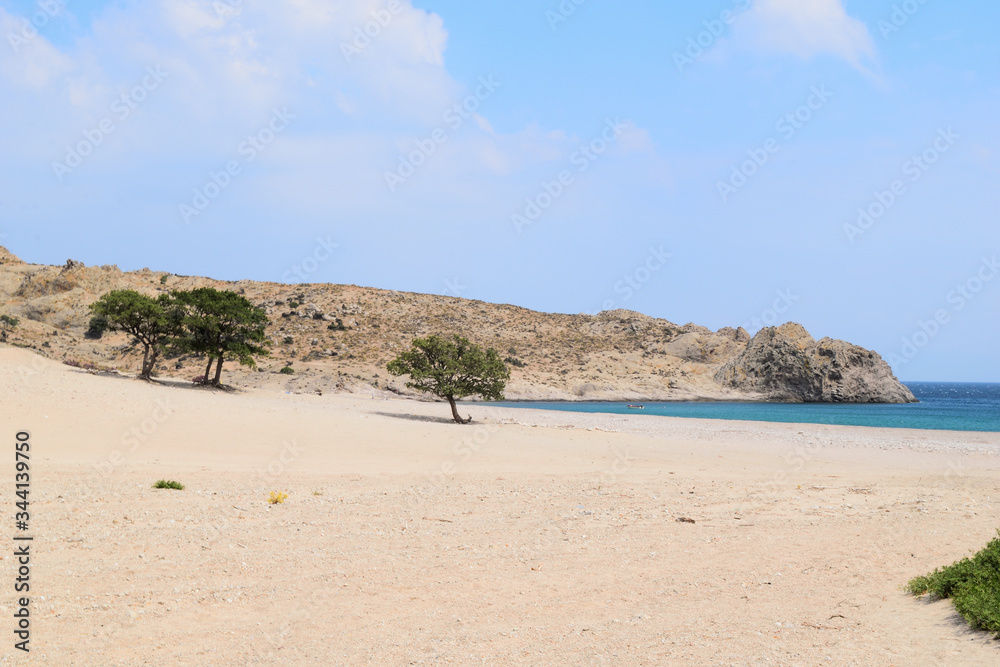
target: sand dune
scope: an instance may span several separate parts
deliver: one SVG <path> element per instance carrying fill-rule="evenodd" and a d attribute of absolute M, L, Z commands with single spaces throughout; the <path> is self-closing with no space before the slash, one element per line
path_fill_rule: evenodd
<path fill-rule="evenodd" d="M 470 405 L 474 426 L 455 426 L 445 405 L 356 395 L 297 395 L 261 390 L 228 393 L 90 374 L 0 345 L 0 425 L 10 444 L 17 429 L 32 433 L 32 663 L 65 665 L 428 664 L 996 665 L 1000 649 L 990 637 L 968 630 L 947 603 L 918 602 L 899 590 L 908 579 L 979 549 L 996 533 L 1000 435 L 539 412 Z M 160 477 L 185 483 L 182 492 L 150 489 Z M 277 489 L 290 494 L 286 503 L 270 507 L 265 497 Z M 9 445 L 9 505 L 13 511 L 13 444 Z M 2 651 L 6 663 L 20 658 L 9 641 Z M 2 559 L 10 582 L 16 569 L 9 552 Z M 10 594 L 1 610 L 13 627 Z"/>

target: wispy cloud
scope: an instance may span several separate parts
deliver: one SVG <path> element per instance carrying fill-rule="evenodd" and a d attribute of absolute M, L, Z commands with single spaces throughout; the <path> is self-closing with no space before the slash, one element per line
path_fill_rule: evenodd
<path fill-rule="evenodd" d="M 861 71 L 867 71 L 877 55 L 873 40 L 865 23 L 848 15 L 841 0 L 757 0 L 749 10 L 739 15 L 734 25 L 731 43 L 735 46 L 770 54 L 790 55 L 806 60 L 822 55 L 831 55 L 842 59 Z"/>

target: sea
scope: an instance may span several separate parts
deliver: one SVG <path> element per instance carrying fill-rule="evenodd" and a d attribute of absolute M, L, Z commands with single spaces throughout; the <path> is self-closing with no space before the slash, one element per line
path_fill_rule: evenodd
<path fill-rule="evenodd" d="M 688 418 L 801 423 L 940 430 L 1000 432 L 1000 383 L 970 383 L 906 382 L 919 402 L 909 404 L 860 404 L 737 402 L 647 402 L 642 410 L 628 408 L 625 402 L 506 402 L 499 404 L 512 407 L 595 413 L 653 415 Z"/>

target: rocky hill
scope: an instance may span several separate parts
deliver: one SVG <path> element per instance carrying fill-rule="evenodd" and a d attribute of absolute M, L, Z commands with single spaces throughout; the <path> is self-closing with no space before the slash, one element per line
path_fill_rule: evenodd
<path fill-rule="evenodd" d="M 254 371 L 228 363 L 224 381 L 238 387 L 276 387 L 293 393 L 335 391 L 408 393 L 401 378 L 386 377 L 385 365 L 416 336 L 457 333 L 499 351 L 513 371 L 506 397 L 527 400 L 756 400 L 870 402 L 905 402 L 915 400 L 878 354 L 828 337 L 817 342 L 796 323 L 762 330 L 752 339 L 744 329 L 723 328 L 716 332 L 693 324 L 679 325 L 626 310 L 607 311 L 594 316 L 537 313 L 523 308 L 448 297 L 330 284 L 291 285 L 248 281 L 226 282 L 152 271 L 121 272 L 116 266 L 87 267 L 72 260 L 59 267 L 27 264 L 0 246 L 0 313 L 18 317 L 21 323 L 8 335 L 8 341 L 73 364 L 135 373 L 138 363 L 123 334 L 104 334 L 99 340 L 85 337 L 91 315 L 87 306 L 109 290 L 129 288 L 153 295 L 170 290 L 209 286 L 237 291 L 268 311 L 273 354 Z M 204 371 L 199 359 L 183 356 L 162 361 L 160 375 L 189 379 Z M 277 373 L 287 365 L 296 371 L 290 375 Z"/>
<path fill-rule="evenodd" d="M 876 353 L 840 340 L 824 338 L 816 342 L 801 325 L 790 323 L 778 327 L 762 329 L 738 355 L 726 362 L 714 377 L 723 386 L 767 394 L 772 400 L 818 402 L 902 403 L 915 401 L 911 392 L 897 381 L 887 363 Z"/>

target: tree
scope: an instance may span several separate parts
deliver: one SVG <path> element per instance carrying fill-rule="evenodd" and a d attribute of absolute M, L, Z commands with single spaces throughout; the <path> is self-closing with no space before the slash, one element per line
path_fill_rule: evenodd
<path fill-rule="evenodd" d="M 20 321 L 18 318 L 8 315 L 0 315 L 0 341 L 5 342 L 7 341 L 8 333 L 14 329 L 19 325 Z"/>
<path fill-rule="evenodd" d="M 269 356 L 266 328 L 269 323 L 266 312 L 235 292 L 217 290 L 213 288 L 199 288 L 188 292 L 176 292 L 175 296 L 184 309 L 183 320 L 184 334 L 175 345 L 182 350 L 206 355 L 208 359 L 203 383 L 220 386 L 223 363 L 227 358 L 237 360 L 240 364 L 256 368 L 255 356 Z M 213 361 L 216 365 L 215 378 L 209 382 Z"/>
<path fill-rule="evenodd" d="M 104 295 L 90 306 L 96 317 L 104 318 L 108 330 L 125 332 L 132 336 L 134 340 L 132 347 L 143 346 L 143 361 L 139 378 L 149 380 L 159 356 L 167 344 L 180 331 L 175 302 L 172 296 L 163 294 L 156 298 L 149 297 L 133 290 L 115 290 Z"/>
<path fill-rule="evenodd" d="M 405 385 L 412 389 L 431 393 L 449 402 L 454 420 L 461 425 L 471 422 L 471 417 L 463 421 L 457 410 L 456 400 L 471 395 L 479 395 L 485 400 L 502 400 L 505 386 L 510 377 L 509 370 L 494 349 L 484 350 L 461 336 L 455 335 L 449 340 L 435 336 L 414 339 L 410 350 L 401 354 L 387 365 L 388 371 L 395 376 L 410 375 L 410 381 Z"/>
<path fill-rule="evenodd" d="M 87 339 L 101 339 L 103 335 L 108 329 L 108 321 L 106 317 L 102 315 L 95 315 L 90 319 L 88 329 L 83 336 Z"/>

